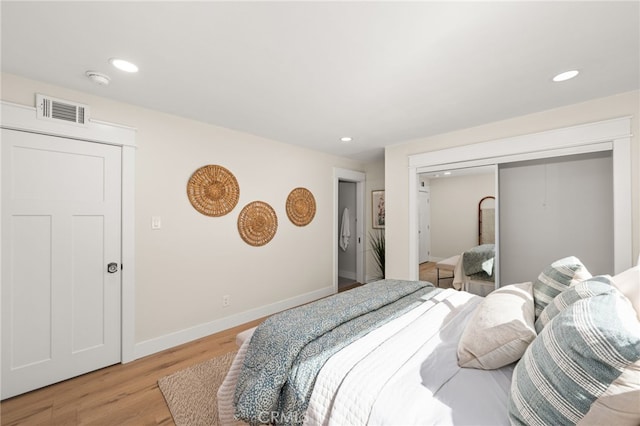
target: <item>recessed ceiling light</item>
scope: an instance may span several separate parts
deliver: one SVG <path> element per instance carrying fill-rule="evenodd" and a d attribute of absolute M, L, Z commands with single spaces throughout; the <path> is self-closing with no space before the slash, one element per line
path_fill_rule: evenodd
<path fill-rule="evenodd" d="M 450 175 L 453 173 L 450 171 L 445 171 L 444 174 L 446 176 Z"/>
<path fill-rule="evenodd" d="M 126 72 L 133 73 L 138 72 L 138 67 L 134 64 L 125 60 L 117 58 L 111 58 L 109 61 L 113 66 L 121 70 Z"/>
<path fill-rule="evenodd" d="M 352 141 L 352 138 L 350 137 L 342 137 L 339 139 L 343 142 L 348 142 Z"/>
<path fill-rule="evenodd" d="M 553 77 L 553 81 L 556 82 L 560 82 L 565 81 L 571 79 L 575 77 L 579 74 L 579 70 L 571 70 L 569 71 L 563 72 Z"/>

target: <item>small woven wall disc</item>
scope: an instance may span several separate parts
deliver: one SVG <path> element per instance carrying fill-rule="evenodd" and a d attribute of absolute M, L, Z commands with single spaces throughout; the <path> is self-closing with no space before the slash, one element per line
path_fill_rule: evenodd
<path fill-rule="evenodd" d="M 316 203 L 313 194 L 305 188 L 300 187 L 291 191 L 287 198 L 286 205 L 286 209 L 287 215 L 292 223 L 298 226 L 304 226 L 310 223 L 314 218 L 316 210 Z"/>
<path fill-rule="evenodd" d="M 270 205 L 264 202 L 259 201 L 255 201 L 246 205 L 241 211 L 239 215 L 237 224 L 239 233 L 244 241 L 248 244 L 254 246 L 261 246 L 267 244 L 275 235 L 278 225 L 276 213 Z"/>
<path fill-rule="evenodd" d="M 239 185 L 234 175 L 224 167 L 216 165 L 208 165 L 200 168 L 195 171 L 190 178 L 187 185 L 187 192 L 189 200 L 194 208 L 199 212 L 205 215 L 217 217 L 222 216 L 230 212 L 237 205 L 239 198 Z"/>

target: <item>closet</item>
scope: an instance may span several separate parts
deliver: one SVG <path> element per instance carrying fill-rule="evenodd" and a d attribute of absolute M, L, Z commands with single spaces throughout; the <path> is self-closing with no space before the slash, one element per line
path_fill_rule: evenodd
<path fill-rule="evenodd" d="M 503 282 L 518 282 L 525 279 L 534 280 L 542 269 L 549 264 L 549 260 L 559 259 L 569 254 L 576 256 L 585 264 L 593 275 L 610 274 L 614 269 L 613 163 L 611 150 L 592 153 L 504 164 L 499 167 L 501 274 Z"/>
<path fill-rule="evenodd" d="M 594 273 L 616 274 L 632 266 L 631 205 L 630 117 L 615 119 L 522 136 L 474 144 L 409 156 L 409 235 L 410 279 L 416 279 L 418 272 L 418 254 L 417 239 L 410 236 L 417 235 L 417 197 L 420 174 L 495 164 L 499 171 L 496 183 L 496 286 L 535 279 L 540 270 L 550 262 L 567 255 L 583 256 L 585 264 L 591 265 Z"/>

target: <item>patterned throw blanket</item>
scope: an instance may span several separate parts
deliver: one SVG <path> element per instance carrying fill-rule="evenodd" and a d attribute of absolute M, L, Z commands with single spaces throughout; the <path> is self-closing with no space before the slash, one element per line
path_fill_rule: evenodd
<path fill-rule="evenodd" d="M 254 332 L 237 383 L 234 399 L 237 417 L 252 424 L 268 423 L 287 424 L 302 424 L 318 371 L 332 355 L 352 342 L 383 324 L 411 309 L 424 300 L 423 296 L 431 297 L 441 291 L 429 283 L 416 281 L 382 280 L 274 315 L 263 322 Z"/>
<path fill-rule="evenodd" d="M 465 274 L 471 276 L 477 274 L 482 274 L 483 277 L 488 277 L 493 276 L 493 262 L 495 255 L 495 244 L 484 244 L 471 248 L 470 250 L 463 252 L 463 266 Z"/>

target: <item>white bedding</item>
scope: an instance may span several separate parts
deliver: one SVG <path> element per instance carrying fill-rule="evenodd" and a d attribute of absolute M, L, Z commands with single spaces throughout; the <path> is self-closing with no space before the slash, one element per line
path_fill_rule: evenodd
<path fill-rule="evenodd" d="M 482 299 L 467 292 L 444 290 L 440 294 L 404 315 L 388 323 L 348 346 L 331 357 L 319 373 L 305 417 L 305 424 L 314 425 L 414 424 L 427 425 L 493 425 L 508 424 L 507 403 L 513 366 L 491 371 L 458 368 L 456 355 L 457 343 L 471 313 Z M 221 425 L 233 424 L 233 396 L 235 384 L 246 348 L 247 340 L 240 349 L 227 377 L 218 392 L 218 401 Z"/>

